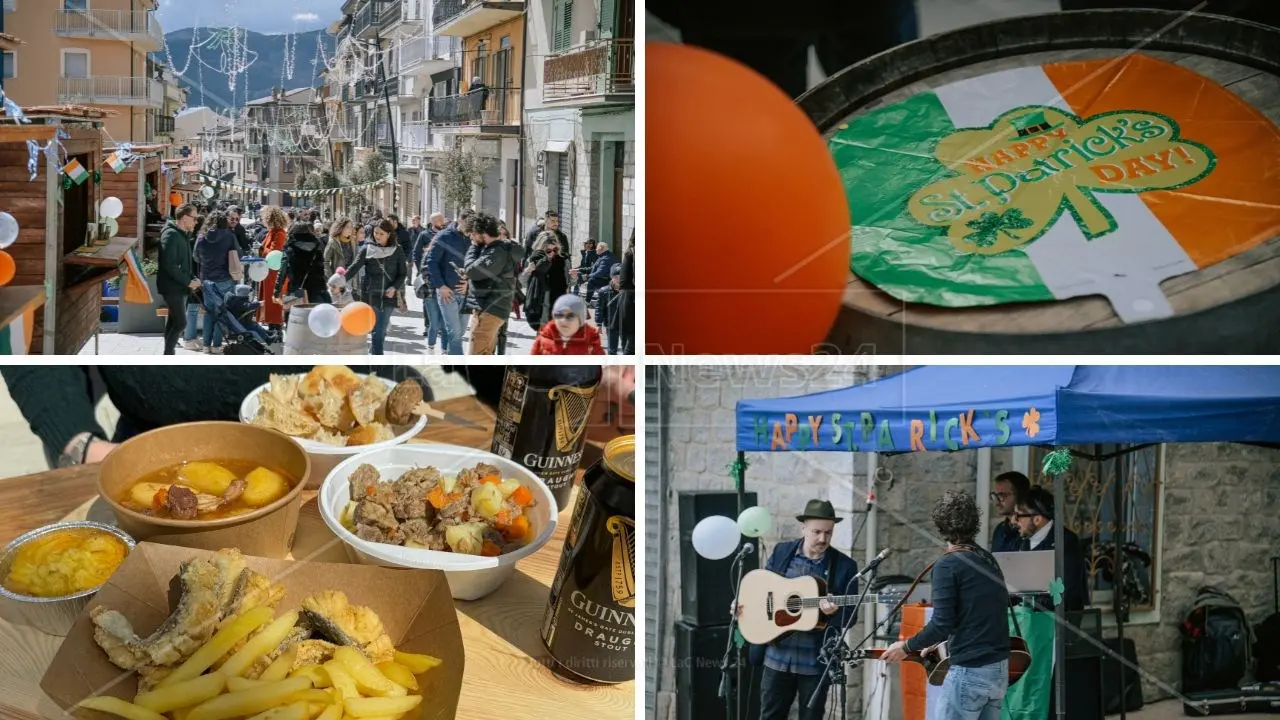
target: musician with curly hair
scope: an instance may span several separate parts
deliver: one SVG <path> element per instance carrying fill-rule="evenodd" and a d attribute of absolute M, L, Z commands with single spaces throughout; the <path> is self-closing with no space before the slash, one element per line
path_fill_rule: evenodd
<path fill-rule="evenodd" d="M 913 637 L 893 644 L 881 657 L 888 661 L 902 661 L 909 654 L 918 654 L 946 641 L 950 659 L 950 669 L 942 686 L 933 720 L 998 720 L 1008 685 L 1008 662 L 1010 646 L 1007 616 L 1008 596 L 1003 576 L 993 556 L 974 542 L 980 526 L 980 515 L 974 499 L 965 492 L 948 490 L 935 503 L 931 517 L 939 534 L 947 543 L 947 551 L 932 567 L 932 591 L 933 614 L 928 624 Z"/>

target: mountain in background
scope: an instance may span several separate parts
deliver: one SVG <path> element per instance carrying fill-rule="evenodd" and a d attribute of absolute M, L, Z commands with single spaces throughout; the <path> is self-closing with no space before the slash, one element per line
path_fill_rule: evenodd
<path fill-rule="evenodd" d="M 333 59 L 336 41 L 323 28 L 294 35 L 294 69 L 292 81 L 284 77 L 286 35 L 269 35 L 248 31 L 247 48 L 259 56 L 246 72 L 248 83 L 248 97 L 250 101 L 271 95 L 273 88 L 282 86 L 286 89 L 311 87 L 319 84 L 318 71 L 324 67 L 312 68 L 317 52 L 317 37 L 324 43 L 326 57 Z M 233 105 L 226 75 L 214 69 L 221 66 L 223 51 L 216 41 L 204 44 L 195 51 L 206 65 L 203 69 L 203 102 L 200 93 L 201 77 L 200 62 L 194 57 L 188 59 L 195 29 L 187 28 L 166 33 L 166 39 L 175 69 L 180 71 L 186 66 L 186 73 L 180 82 L 189 89 L 188 106 L 193 108 L 202 104 L 220 112 Z M 234 104 L 242 107 L 245 101 L 244 86 L 240 85 L 246 78 L 242 75 L 238 80 Z M 203 43 L 213 33 L 226 31 L 220 28 L 199 28 L 198 40 Z M 168 60 L 163 52 L 152 55 L 158 63 L 167 64 Z"/>

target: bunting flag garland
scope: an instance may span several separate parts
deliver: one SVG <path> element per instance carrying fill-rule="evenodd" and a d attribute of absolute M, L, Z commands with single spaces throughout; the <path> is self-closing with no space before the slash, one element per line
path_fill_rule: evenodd
<path fill-rule="evenodd" d="M 19 124 L 29 124 L 32 122 L 25 114 L 20 106 L 14 101 L 6 96 L 2 88 L 0 88 L 0 104 L 8 116 L 12 118 Z"/>
<path fill-rule="evenodd" d="M 275 192 L 286 193 L 293 197 L 310 197 L 329 196 L 346 191 L 370 189 L 382 185 L 395 182 L 392 178 L 388 177 L 377 181 L 334 188 L 329 188 L 314 190 L 307 190 L 265 187 L 254 184 L 237 183 L 222 180 L 208 173 L 200 172 L 198 176 L 206 185 L 219 189 L 223 188 L 252 193 L 270 193 Z"/>
<path fill-rule="evenodd" d="M 154 304 L 154 298 L 143 272 L 135 247 L 130 249 L 124 257 L 126 279 L 121 294 L 122 301 L 129 303 L 139 303 L 149 305 Z"/>
<path fill-rule="evenodd" d="M 118 153 L 113 153 L 106 159 L 105 164 L 118 174 L 126 169 L 127 165 L 120 157 Z"/>
<path fill-rule="evenodd" d="M 83 184 L 90 176 L 89 172 L 76 160 L 72 159 L 68 164 L 63 167 L 63 170 L 75 185 Z"/>
<path fill-rule="evenodd" d="M 30 175 L 30 181 L 35 181 L 38 175 L 38 159 L 41 152 L 45 154 L 51 164 L 61 167 L 65 164 L 62 159 L 65 154 L 61 141 L 70 138 L 69 134 L 60 128 L 55 133 L 55 137 L 43 146 L 33 140 L 27 140 L 28 156 L 27 168 Z"/>

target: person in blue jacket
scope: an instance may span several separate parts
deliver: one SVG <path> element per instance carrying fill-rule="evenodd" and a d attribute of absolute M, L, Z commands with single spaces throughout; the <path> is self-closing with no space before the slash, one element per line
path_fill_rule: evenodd
<path fill-rule="evenodd" d="M 442 343 L 448 355 L 463 355 L 462 339 L 463 333 L 462 311 L 464 299 L 456 290 L 461 280 L 457 270 L 463 267 L 467 253 L 472 244 L 469 237 L 474 211 L 464 210 L 459 216 L 457 221 L 437 233 L 434 237 L 421 266 L 427 274 L 427 280 L 435 290 L 441 317 L 439 329 L 443 334 Z M 433 316 L 430 321 L 435 324 L 436 320 Z"/>
<path fill-rule="evenodd" d="M 612 268 L 617 261 L 604 242 L 598 241 L 596 245 L 596 256 L 587 279 L 587 289 L 586 302 L 590 304 L 594 294 L 602 288 L 607 287 L 610 282 Z"/>
<path fill-rule="evenodd" d="M 818 606 L 825 619 L 825 626 L 811 631 L 789 633 L 766 645 L 750 645 L 748 652 L 750 664 L 764 666 L 761 678 L 761 720 L 787 720 L 793 703 L 798 701 L 800 720 L 819 720 L 826 715 L 826 699 L 829 687 L 825 664 L 819 662 L 819 655 L 825 635 L 838 633 L 839 629 L 856 621 L 856 607 L 840 607 L 824 599 Z M 789 578 L 811 575 L 823 579 L 830 595 L 854 595 L 858 593 L 857 562 L 830 545 L 834 527 L 842 518 L 837 517 L 832 502 L 814 499 L 807 502 L 804 512 L 796 517 L 803 527 L 800 539 L 778 543 L 766 564 L 766 569 Z M 809 701 L 816 689 L 820 694 L 811 709 Z"/>

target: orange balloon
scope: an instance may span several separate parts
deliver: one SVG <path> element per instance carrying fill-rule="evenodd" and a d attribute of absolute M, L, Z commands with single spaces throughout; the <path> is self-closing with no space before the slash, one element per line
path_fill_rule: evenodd
<path fill-rule="evenodd" d="M 843 183 L 824 139 L 806 116 L 780 89 L 746 66 L 701 48 L 665 43 L 647 43 L 645 302 L 647 307 L 646 344 L 660 354 L 808 354 L 826 338 L 839 310 L 851 265 L 850 216 Z"/>
<path fill-rule="evenodd" d="M 350 334 L 359 336 L 369 334 L 374 329 L 376 322 L 376 313 L 372 307 L 366 303 L 357 301 L 350 304 L 343 308 L 341 312 L 341 324 L 343 329 Z"/>
<path fill-rule="evenodd" d="M 16 276 L 16 264 L 12 256 L 5 252 L 0 250 L 0 286 L 7 285 Z"/>

